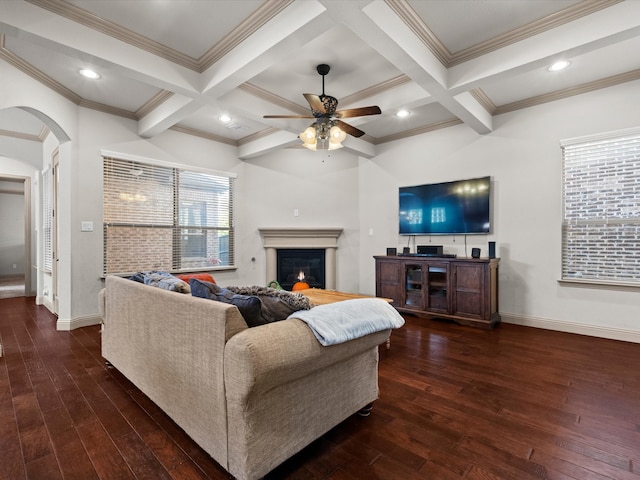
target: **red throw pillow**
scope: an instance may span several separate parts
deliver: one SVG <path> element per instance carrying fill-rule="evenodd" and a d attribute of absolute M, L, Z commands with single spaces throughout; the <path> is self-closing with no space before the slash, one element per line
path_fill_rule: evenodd
<path fill-rule="evenodd" d="M 203 281 L 211 282 L 212 283 L 216 283 L 214 279 L 211 274 L 205 273 L 195 273 L 193 274 L 189 274 L 177 275 L 177 277 L 184 281 L 188 283 L 191 278 L 194 278 Z"/>

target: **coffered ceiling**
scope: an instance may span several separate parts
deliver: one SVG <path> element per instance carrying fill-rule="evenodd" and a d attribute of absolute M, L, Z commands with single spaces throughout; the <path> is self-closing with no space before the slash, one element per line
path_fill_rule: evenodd
<path fill-rule="evenodd" d="M 312 121 L 301 119 L 264 119 L 263 115 L 306 115 L 311 113 L 302 93 L 322 93 L 322 77 L 315 71 L 318 63 L 330 64 L 331 70 L 325 79 L 325 92 L 339 99 L 339 109 L 379 105 L 383 114 L 347 120 L 367 134 L 360 138 L 347 137 L 345 148 L 366 157 L 375 155 L 377 145 L 461 123 L 481 134 L 492 132 L 495 115 L 640 78 L 640 0 L 625 0 L 135 0 L 0 0 L 0 59 L 13 65 L 78 105 L 136 120 L 140 136 L 152 137 L 170 128 L 237 146 L 240 158 L 249 158 L 282 148 L 299 148 L 298 134 Z M 41 138 L 42 125 L 12 110 L 0 111 L 0 134 Z M 550 73 L 547 66 L 560 59 L 572 62 L 566 70 Z M 101 75 L 96 81 L 78 75 L 81 68 L 91 68 Z M 402 108 L 411 113 L 405 119 L 394 116 Z M 224 113 L 231 121 L 219 120 Z"/>

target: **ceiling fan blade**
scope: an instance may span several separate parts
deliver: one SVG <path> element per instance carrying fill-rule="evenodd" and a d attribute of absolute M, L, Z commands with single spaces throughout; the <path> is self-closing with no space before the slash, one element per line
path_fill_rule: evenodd
<path fill-rule="evenodd" d="M 335 118 L 348 118 L 361 116 L 374 115 L 381 114 L 381 109 L 377 106 L 370 106 L 368 107 L 362 107 L 350 109 L 339 110 L 335 112 Z"/>
<path fill-rule="evenodd" d="M 299 119 L 297 118 L 312 119 L 316 117 L 314 117 L 309 115 L 305 116 L 301 115 L 264 115 L 263 118 L 294 118 Z"/>
<path fill-rule="evenodd" d="M 335 121 L 335 122 L 337 126 L 345 132 L 350 135 L 355 137 L 359 137 L 364 136 L 365 132 L 342 121 L 338 120 Z"/>
<path fill-rule="evenodd" d="M 326 113 L 325 107 L 319 96 L 314 94 L 304 93 L 303 95 L 308 102 L 312 110 L 312 111 L 316 111 L 322 114 Z"/>

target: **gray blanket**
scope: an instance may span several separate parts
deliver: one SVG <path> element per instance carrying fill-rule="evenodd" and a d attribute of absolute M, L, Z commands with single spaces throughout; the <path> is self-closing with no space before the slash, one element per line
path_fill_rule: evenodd
<path fill-rule="evenodd" d="M 376 298 L 363 298 L 343 301 L 324 305 L 317 306 L 309 310 L 299 311 L 292 314 L 288 318 L 297 318 L 307 323 L 320 343 L 325 346 L 341 343 L 376 332 L 392 328 L 398 328 L 404 325 L 404 320 L 396 310 L 384 300 Z"/>

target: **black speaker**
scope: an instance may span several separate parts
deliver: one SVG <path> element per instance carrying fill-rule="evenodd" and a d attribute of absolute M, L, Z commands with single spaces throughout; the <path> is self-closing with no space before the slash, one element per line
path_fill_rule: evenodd
<path fill-rule="evenodd" d="M 496 258 L 496 242 L 492 241 L 491 241 L 489 242 L 488 243 L 488 257 L 491 258 Z"/>
<path fill-rule="evenodd" d="M 397 249 L 394 247 L 388 247 L 386 251 L 387 256 L 393 256 L 397 255 Z"/>
<path fill-rule="evenodd" d="M 410 247 L 406 246 L 408 247 L 403 247 L 403 254 L 410 254 Z"/>
<path fill-rule="evenodd" d="M 472 252 L 471 254 L 472 258 L 478 258 L 480 257 L 481 249 L 479 248 L 472 248 Z"/>

